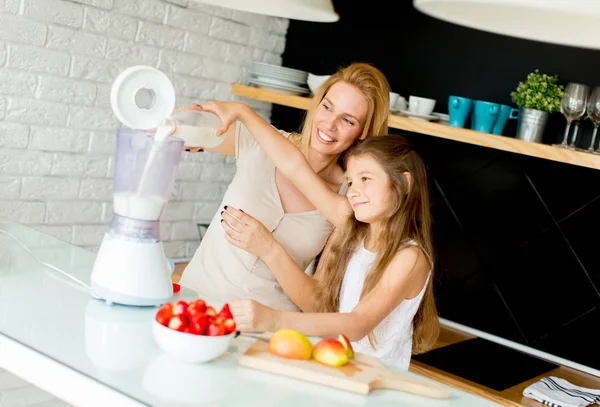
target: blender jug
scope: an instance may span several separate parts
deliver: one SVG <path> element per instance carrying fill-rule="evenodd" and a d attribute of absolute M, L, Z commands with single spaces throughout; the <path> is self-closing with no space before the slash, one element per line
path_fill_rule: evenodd
<path fill-rule="evenodd" d="M 171 270 L 166 258 L 160 236 L 160 217 L 172 191 L 176 172 L 183 149 L 183 140 L 170 137 L 163 141 L 157 141 L 147 132 L 121 129 L 117 131 L 117 144 L 115 156 L 114 195 L 114 213 L 108 230 L 99 249 L 92 273 L 92 290 L 96 296 L 112 303 L 131 305 L 159 305 L 169 300 L 172 295 Z"/>
<path fill-rule="evenodd" d="M 168 136 L 164 141 L 155 141 L 152 135 L 148 132 L 121 129 L 117 131 L 117 137 L 114 172 L 114 212 L 119 215 L 130 218 L 150 221 L 159 219 L 172 191 L 176 173 L 183 149 L 183 140 Z"/>
<path fill-rule="evenodd" d="M 159 141 L 148 130 L 155 128 L 173 112 L 175 98 L 174 90 L 171 82 L 163 73 L 153 67 L 135 66 L 127 69 L 116 79 L 111 90 L 111 106 L 115 114 L 128 129 L 117 129 L 113 189 L 113 201 L 114 211 L 111 222 L 98 251 L 91 275 L 92 295 L 109 303 L 142 306 L 157 306 L 172 299 L 173 292 L 169 266 L 160 237 L 160 218 L 172 191 L 177 168 L 183 151 L 183 140 L 171 136 Z"/>

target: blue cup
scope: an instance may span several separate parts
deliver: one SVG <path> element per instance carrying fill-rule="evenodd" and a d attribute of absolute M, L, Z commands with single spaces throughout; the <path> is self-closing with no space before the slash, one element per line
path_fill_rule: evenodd
<path fill-rule="evenodd" d="M 493 127 L 496 121 L 500 109 L 500 105 L 496 103 L 487 102 L 483 101 L 474 101 L 473 106 L 473 111 L 471 127 L 474 130 L 487 133 L 491 133 Z"/>
<path fill-rule="evenodd" d="M 519 110 L 506 105 L 500 105 L 499 112 L 493 127 L 492 129 L 492 133 L 497 135 L 501 135 L 504 127 L 508 119 L 517 119 L 519 115 Z"/>
<path fill-rule="evenodd" d="M 457 96 L 449 96 L 448 104 L 449 120 L 449 125 L 455 127 L 463 127 L 471 109 L 472 101 L 471 99 Z"/>

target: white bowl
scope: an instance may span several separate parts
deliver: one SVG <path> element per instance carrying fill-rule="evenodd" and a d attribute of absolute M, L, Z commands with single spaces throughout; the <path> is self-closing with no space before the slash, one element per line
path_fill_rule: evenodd
<path fill-rule="evenodd" d="M 208 362 L 217 358 L 226 352 L 234 335 L 235 331 L 229 334 L 220 336 L 209 336 L 180 332 L 164 326 L 158 322 L 153 317 L 152 327 L 152 331 L 156 342 L 160 348 L 174 358 L 182 362 L 189 363 L 203 363 Z"/>
<path fill-rule="evenodd" d="M 315 75 L 311 73 L 309 73 L 307 79 L 307 83 L 312 93 L 314 94 L 318 91 L 319 87 L 332 75 Z"/>

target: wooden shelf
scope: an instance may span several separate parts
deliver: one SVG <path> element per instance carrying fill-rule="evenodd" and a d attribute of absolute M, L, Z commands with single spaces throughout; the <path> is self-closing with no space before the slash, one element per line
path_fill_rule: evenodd
<path fill-rule="evenodd" d="M 462 128 L 458 128 L 432 122 L 415 120 L 395 115 L 389 115 L 388 127 L 456 141 L 520 154 L 595 169 L 600 169 L 600 156 L 588 153 L 559 148 L 544 144 L 528 142 L 513 138 L 484 133 Z M 295 108 L 306 110 L 310 107 L 310 97 L 295 96 L 239 84 L 232 84 L 232 93 L 236 95 Z"/>

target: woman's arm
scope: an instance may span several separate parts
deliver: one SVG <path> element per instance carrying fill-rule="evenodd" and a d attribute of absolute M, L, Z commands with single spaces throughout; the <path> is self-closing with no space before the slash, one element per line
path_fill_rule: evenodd
<path fill-rule="evenodd" d="M 304 312 L 315 312 L 314 302 L 316 289 L 316 282 L 297 266 L 280 243 L 276 241 L 271 232 L 265 228 L 263 224 L 251 216 L 231 206 L 227 207 L 221 214 L 223 218 L 222 226 L 225 231 L 225 237 L 230 243 L 259 257 L 264 261 L 288 297 Z"/>
<path fill-rule="evenodd" d="M 360 340 L 372 331 L 404 300 L 422 286 L 426 280 L 429 265 L 422 251 L 415 247 L 409 247 L 399 252 L 386 269 L 381 279 L 371 292 L 365 296 L 350 313 L 303 313 L 279 311 L 272 310 L 251 300 L 237 300 L 231 303 L 230 307 L 237 323 L 239 318 L 238 329 L 245 331 L 258 331 L 263 330 L 274 331 L 285 328 L 294 329 L 310 336 L 331 337 L 336 337 L 342 332 L 352 341 Z"/>
<path fill-rule="evenodd" d="M 283 174 L 292 181 L 301 192 L 333 225 L 338 226 L 342 224 L 352 209 L 345 197 L 331 190 L 325 181 L 315 173 L 303 155 L 293 143 L 284 137 L 273 127 L 247 105 L 237 102 L 212 102 L 202 105 L 202 109 L 217 114 L 220 118 L 223 124 L 220 132 L 226 132 L 236 120 L 240 120 L 244 124 L 260 146 Z"/>

